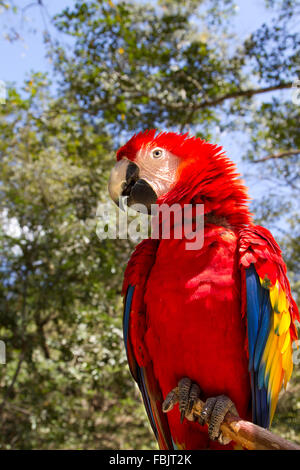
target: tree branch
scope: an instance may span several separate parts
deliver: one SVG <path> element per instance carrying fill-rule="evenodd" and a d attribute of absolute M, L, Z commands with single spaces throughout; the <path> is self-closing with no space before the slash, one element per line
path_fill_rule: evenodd
<path fill-rule="evenodd" d="M 254 160 L 253 159 L 253 163 L 258 163 L 267 161 L 273 159 L 279 159 L 289 156 L 300 154 L 300 149 L 294 149 L 292 150 L 288 150 L 275 154 L 270 154 L 260 159 Z"/>
<path fill-rule="evenodd" d="M 163 103 L 162 100 L 152 96 L 150 98 L 159 103 L 174 109 L 178 109 L 183 107 L 188 110 L 191 109 L 199 110 L 208 107 L 213 107 L 227 100 L 242 97 L 246 97 L 251 98 L 252 96 L 278 90 L 291 88 L 293 85 L 292 81 L 285 83 L 281 83 L 277 85 L 255 89 L 242 90 L 238 90 L 210 100 L 206 100 L 194 103 L 189 106 L 185 103 Z"/>
<path fill-rule="evenodd" d="M 193 102 L 188 104 L 184 102 L 173 102 L 169 103 L 163 99 L 157 97 L 148 93 L 141 87 L 127 76 L 125 78 L 121 66 L 118 72 L 119 79 L 123 81 L 122 85 L 125 89 L 136 97 L 147 97 L 151 102 L 151 100 L 162 106 L 166 106 L 175 110 L 183 108 L 188 112 L 194 113 L 197 110 L 209 107 L 213 107 L 227 100 L 242 97 L 246 97 L 251 98 L 252 96 L 269 92 L 285 89 L 292 88 L 293 82 L 280 83 L 276 85 L 254 89 L 243 90 L 239 90 L 208 100 Z M 201 85 L 193 82 L 195 86 L 198 90 L 203 92 Z M 191 81 L 195 80 L 191 77 L 188 79 L 186 73 L 185 75 L 187 80 Z M 125 86 L 126 82 L 130 84 L 130 86 Z"/>
<path fill-rule="evenodd" d="M 283 89 L 291 88 L 293 84 L 291 81 L 287 83 L 281 83 L 277 85 L 266 87 L 256 89 L 240 90 L 224 95 L 212 100 L 207 100 L 199 103 L 196 107 L 198 109 L 211 106 L 214 106 L 229 99 L 232 99 L 242 97 L 247 97 L 249 98 L 255 95 L 278 90 Z"/>
<path fill-rule="evenodd" d="M 247 421 L 243 420 L 229 412 L 228 411 L 220 428 L 223 434 L 249 450 L 300 450 L 300 446 L 284 439 L 274 434 L 268 430 Z M 193 410 L 196 414 L 200 415 L 204 403 L 200 400 L 194 404 Z"/>
<path fill-rule="evenodd" d="M 252 423 L 241 419 L 228 411 L 220 428 L 220 429 L 225 436 L 230 438 L 238 444 L 249 450 L 300 450 L 300 446 L 284 439 L 263 428 Z M 195 402 L 191 411 L 196 416 L 200 416 L 204 403 L 199 398 Z M 178 397 L 178 386 L 173 390 Z"/>
<path fill-rule="evenodd" d="M 189 123 L 193 116 L 195 112 L 201 109 L 208 107 L 213 107 L 227 100 L 242 97 L 251 97 L 257 94 L 261 94 L 282 89 L 291 88 L 293 83 L 283 83 L 275 86 L 268 87 L 257 89 L 242 90 L 227 94 L 215 99 L 211 100 L 207 100 L 197 103 L 193 103 L 186 108 L 187 114 L 185 119 L 180 128 L 180 132 L 183 132 L 185 125 Z M 179 108 L 183 104 L 175 103 L 169 104 L 168 102 L 167 106 Z"/>

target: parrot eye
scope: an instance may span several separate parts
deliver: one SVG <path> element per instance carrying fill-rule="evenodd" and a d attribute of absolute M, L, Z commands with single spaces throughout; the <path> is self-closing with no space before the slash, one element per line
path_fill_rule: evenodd
<path fill-rule="evenodd" d="M 156 150 L 155 148 L 152 152 L 152 156 L 155 158 L 160 158 L 162 156 L 163 152 L 163 150 L 158 148 Z"/>

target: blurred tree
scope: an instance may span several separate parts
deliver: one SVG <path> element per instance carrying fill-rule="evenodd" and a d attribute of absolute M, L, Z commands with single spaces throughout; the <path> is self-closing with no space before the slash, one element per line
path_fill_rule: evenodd
<path fill-rule="evenodd" d="M 244 41 L 234 36 L 231 27 L 231 19 L 235 12 L 234 1 L 227 0 L 135 2 L 87 1 L 80 0 L 53 19 L 57 29 L 72 38 L 66 46 L 60 38 L 45 38 L 59 81 L 58 97 L 49 95 L 50 82 L 41 74 L 33 75 L 21 93 L 11 88 L 6 105 L 1 107 L 0 188 L 2 227 L 1 233 L 0 277 L 1 337 L 7 343 L 7 365 L 0 368 L 2 396 L 0 404 L 2 430 L 0 442 L 3 448 L 154 448 L 155 444 L 126 364 L 122 342 L 120 293 L 124 266 L 133 246 L 126 240 L 98 240 L 95 233 L 97 201 L 106 196 L 107 171 L 113 160 L 112 151 L 133 131 L 151 127 L 185 130 L 215 140 L 215 126 L 228 131 L 247 131 L 248 139 L 243 150 L 245 158 L 253 162 L 253 170 L 283 183 L 296 194 L 299 139 L 299 104 L 291 102 L 292 88 L 299 65 L 300 35 L 293 25 L 299 6 L 299 1 L 275 0 L 265 2 L 274 14 L 274 20 L 260 28 Z M 296 290 L 299 277 L 298 264 L 300 249 L 293 203 L 288 192 L 278 201 L 276 190 L 273 198 L 268 197 L 255 206 L 256 219 L 269 226 L 289 215 L 290 223 L 282 223 L 287 234 L 282 241 Z M 299 420 L 295 423 L 300 393 L 295 393 L 284 403 L 277 423 L 279 431 L 299 441 Z M 295 373 L 295 388 L 299 379 Z"/>
<path fill-rule="evenodd" d="M 140 130 L 148 126 L 174 128 L 184 130 L 197 126 L 202 135 L 207 136 L 224 115 L 224 111 L 230 113 L 232 119 L 249 112 L 250 100 L 254 95 L 291 88 L 299 62 L 300 33 L 287 32 L 286 21 L 269 26 L 264 25 L 243 43 L 237 38 L 233 38 L 229 30 L 227 16 L 235 13 L 234 4 L 230 0 L 218 2 L 208 0 L 183 2 L 171 1 L 160 1 L 158 6 L 153 3 L 94 1 L 77 3 L 73 9 L 68 8 L 55 18 L 58 29 L 64 33 L 73 36 L 76 44 L 69 50 L 58 45 L 53 52 L 56 70 L 61 74 L 63 81 L 61 89 L 70 106 L 76 106 L 92 117 L 101 119 L 113 135 L 117 136 L 121 130 Z M 232 120 L 222 121 L 222 127 L 232 126 Z"/>
<path fill-rule="evenodd" d="M 7 344 L 7 366 L 1 366 L 1 448 L 30 448 L 90 448 L 133 447 L 137 443 L 141 448 L 149 435 L 143 424 L 141 409 L 136 409 L 137 396 L 127 370 L 125 355 L 122 344 L 120 281 L 123 267 L 127 260 L 126 243 L 108 240 L 99 242 L 95 232 L 97 220 L 95 216 L 99 197 L 106 189 L 106 170 L 111 150 L 110 138 L 98 129 L 96 133 L 90 124 L 66 111 L 47 92 L 49 84 L 44 76 L 35 73 L 27 84 L 24 97 L 10 88 L 6 107 L 0 108 L 1 116 L 0 170 L 1 176 L 0 197 L 1 230 L 0 280 L 1 339 Z"/>

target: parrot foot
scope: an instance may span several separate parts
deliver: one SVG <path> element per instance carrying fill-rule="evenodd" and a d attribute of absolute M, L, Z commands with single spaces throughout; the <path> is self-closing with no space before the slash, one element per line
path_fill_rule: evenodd
<path fill-rule="evenodd" d="M 220 395 L 220 396 L 208 398 L 205 403 L 200 414 L 198 420 L 201 425 L 208 424 L 208 433 L 211 440 L 216 440 L 221 444 L 225 445 L 232 441 L 230 438 L 224 436 L 220 430 L 220 427 L 228 411 L 238 416 L 238 413 L 234 404 L 228 397 L 224 395 Z"/>
<path fill-rule="evenodd" d="M 193 407 L 200 397 L 201 390 L 199 386 L 188 378 L 184 377 L 178 382 L 178 386 L 169 392 L 162 405 L 162 410 L 166 413 L 172 410 L 175 404 L 179 403 L 179 410 L 181 414 L 181 422 L 186 418 L 190 421 L 198 421 L 201 426 L 208 424 L 208 433 L 210 440 L 217 441 L 221 444 L 226 445 L 230 443 L 231 439 L 223 435 L 220 428 L 228 411 L 237 416 L 239 415 L 234 404 L 227 396 L 223 395 L 208 398 L 204 404 L 202 409 L 200 415 L 193 412 Z"/>
<path fill-rule="evenodd" d="M 190 421 L 195 421 L 199 418 L 193 414 L 193 407 L 197 400 L 200 396 L 201 391 L 199 386 L 191 381 L 188 377 L 183 377 L 178 383 L 178 387 L 172 390 L 167 396 L 163 403 L 162 408 L 165 413 L 169 412 L 174 406 L 179 401 L 179 410 L 181 414 L 181 424 L 185 417 Z"/>

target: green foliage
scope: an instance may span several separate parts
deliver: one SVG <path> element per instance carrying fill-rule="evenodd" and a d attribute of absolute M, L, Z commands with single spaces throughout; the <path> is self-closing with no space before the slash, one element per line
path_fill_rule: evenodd
<path fill-rule="evenodd" d="M 126 257 L 118 245 L 109 241 L 100 243 L 95 233 L 97 220 L 95 216 L 99 196 L 106 191 L 107 169 L 111 154 L 110 139 L 87 123 L 66 112 L 46 93 L 49 84 L 43 75 L 35 74 L 26 85 L 26 97 L 22 97 L 15 89 L 10 89 L 6 108 L 2 108 L 0 127 L 3 138 L 0 145 L 2 232 L 0 236 L 2 251 L 0 259 L 1 297 L 1 337 L 7 345 L 7 366 L 1 367 L 2 409 L 2 448 L 52 448 L 77 447 L 88 448 L 129 447 L 150 433 L 144 426 L 140 408 L 136 409 L 137 394 L 129 375 L 122 343 L 120 281 Z M 129 417 L 126 423 L 119 418 L 119 406 L 126 407 Z M 132 439 L 123 437 L 132 426 Z M 17 372 L 17 383 L 13 380 Z"/>
<path fill-rule="evenodd" d="M 113 151 L 132 131 L 152 127 L 186 130 L 214 140 L 216 125 L 233 134 L 235 129 L 247 130 L 250 136 L 242 152 L 255 172 L 275 181 L 272 193 L 267 194 L 254 206 L 256 219 L 264 225 L 278 230 L 294 291 L 299 293 L 299 216 L 296 211 L 299 153 L 279 155 L 299 148 L 299 106 L 293 104 L 287 95 L 299 67 L 299 34 L 288 26 L 297 13 L 298 2 L 268 1 L 268 6 L 274 13 L 274 21 L 260 28 L 243 42 L 232 34 L 229 23 L 236 11 L 232 1 L 203 0 L 143 2 L 81 1 L 66 9 L 53 20 L 57 29 L 71 40 L 66 47 L 61 34 L 54 38 L 46 37 L 46 47 L 59 80 L 58 90 L 51 96 L 52 83 L 42 73 L 35 73 L 26 82 L 23 90 L 9 89 L 6 104 L 0 106 L 0 219 L 0 280 L 0 336 L 7 344 L 7 364 L 0 368 L 1 399 L 0 404 L 1 448 L 52 448 L 128 449 L 156 448 L 138 393 L 127 368 L 122 336 L 122 307 L 121 292 L 123 271 L 133 246 L 125 240 L 99 240 L 96 235 L 96 212 L 98 201 L 106 200 L 108 171 L 113 163 Z M 282 434 L 299 442 L 299 372 L 297 368 L 291 387 L 281 401 L 274 427 Z M 279 196 L 277 182 L 291 191 Z M 269 90 L 274 92 L 273 99 L 264 93 Z"/>
<path fill-rule="evenodd" d="M 193 23 L 196 2 L 191 2 L 191 9 L 184 3 L 183 10 L 176 2 L 176 9 L 166 7 L 158 8 L 151 4 L 98 2 L 76 3 L 73 10 L 67 9 L 55 19 L 59 30 L 75 38 L 75 45 L 70 53 L 60 47 L 54 51 L 55 67 L 65 78 L 63 89 L 69 102 L 73 101 L 87 112 L 103 120 L 105 124 L 112 123 L 109 127 L 110 132 L 116 135 L 122 130 L 137 130 L 150 126 L 183 126 L 187 123 L 199 122 L 206 128 L 211 121 L 217 119 L 212 109 L 202 107 L 202 98 L 213 100 L 217 94 L 225 94 L 234 92 L 242 85 L 243 79 L 240 72 L 240 57 L 233 59 L 229 56 L 224 56 L 224 48 L 220 38 L 216 38 L 214 20 L 220 16 L 220 8 L 213 8 L 205 18 L 205 26 L 199 12 L 198 17 L 201 27 Z"/>

